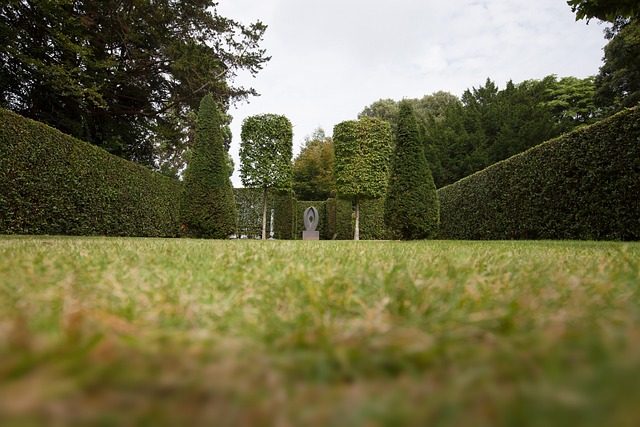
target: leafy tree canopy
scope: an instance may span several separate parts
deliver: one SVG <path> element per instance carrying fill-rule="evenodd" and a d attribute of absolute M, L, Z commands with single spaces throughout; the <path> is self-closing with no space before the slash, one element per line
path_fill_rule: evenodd
<path fill-rule="evenodd" d="M 217 4 L 210 0 L 109 0 L 12 0 L 1 2 L 0 11 L 0 105 L 26 116 L 49 124 L 64 132 L 102 147 L 115 154 L 150 166 L 162 161 L 175 162 L 193 138 L 195 115 L 200 99 L 209 92 L 224 111 L 230 104 L 256 94 L 254 89 L 233 86 L 233 80 L 239 70 L 246 70 L 255 75 L 269 59 L 259 45 L 267 27 L 261 21 L 246 25 L 221 16 L 216 11 Z"/>
<path fill-rule="evenodd" d="M 260 188 L 290 189 L 292 185 L 292 141 L 293 135 L 291 122 L 285 116 L 273 114 L 264 114 L 248 117 L 244 120 L 241 131 L 240 165 L 240 173 L 243 184 L 247 187 Z"/>
<path fill-rule="evenodd" d="M 293 168 L 294 179 L 293 188 L 296 195 L 299 200 L 306 200 L 313 201 L 324 200 L 335 195 L 334 163 L 335 159 L 334 148 L 334 144 L 331 137 L 326 136 L 323 129 L 319 128 L 314 133 L 305 139 L 305 143 L 300 152 L 294 159 Z"/>
<path fill-rule="evenodd" d="M 595 82 L 597 87 L 596 103 L 610 114 L 624 107 L 631 107 L 640 103 L 640 45 L 640 19 L 632 20 L 618 20 L 614 27 L 608 35 L 610 40 L 604 49 L 604 63 L 600 70 Z"/>
<path fill-rule="evenodd" d="M 596 18 L 605 21 L 613 22 L 617 17 L 627 17 L 631 18 L 640 16 L 640 3 L 636 0 L 568 0 L 567 4 L 571 6 L 572 11 L 576 14 L 576 20 Z"/>

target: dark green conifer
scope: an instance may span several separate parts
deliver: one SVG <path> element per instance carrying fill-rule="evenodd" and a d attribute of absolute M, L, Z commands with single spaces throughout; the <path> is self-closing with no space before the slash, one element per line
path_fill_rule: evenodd
<path fill-rule="evenodd" d="M 420 140 L 418 126 L 414 112 L 410 102 L 405 100 L 399 106 L 395 146 L 392 160 L 390 180 L 385 205 L 385 223 L 390 236 L 397 239 L 410 240 L 431 238 L 435 236 L 439 223 L 439 205 L 437 193 L 433 178 L 425 157 L 424 147 Z"/>
<path fill-rule="evenodd" d="M 190 162 L 185 172 L 184 182 L 181 203 L 181 215 L 184 232 L 188 237 L 203 238 L 215 238 L 220 239 L 227 238 L 236 231 L 237 217 L 233 188 L 229 177 L 226 153 L 224 149 L 218 110 L 212 95 L 206 95 L 201 101 L 198 116 L 195 141 Z"/>

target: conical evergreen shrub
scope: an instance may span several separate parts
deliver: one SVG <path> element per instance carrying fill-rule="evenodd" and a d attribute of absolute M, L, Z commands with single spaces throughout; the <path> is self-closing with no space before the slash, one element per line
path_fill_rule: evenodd
<path fill-rule="evenodd" d="M 190 162 L 185 172 L 181 202 L 181 216 L 184 232 L 187 237 L 224 239 L 235 233 L 237 224 L 237 217 L 233 187 L 228 173 L 227 156 L 223 146 L 223 140 L 216 103 L 211 95 L 207 95 L 201 100 L 198 116 L 195 141 Z"/>
<path fill-rule="evenodd" d="M 435 184 L 425 156 L 424 147 L 420 140 L 418 126 L 414 112 L 410 102 L 405 100 L 400 102 L 397 122 L 395 147 L 392 161 L 389 185 L 385 205 L 385 224 L 390 237 L 397 239 L 410 240 L 432 238 L 436 234 L 439 223 L 439 202 Z"/>

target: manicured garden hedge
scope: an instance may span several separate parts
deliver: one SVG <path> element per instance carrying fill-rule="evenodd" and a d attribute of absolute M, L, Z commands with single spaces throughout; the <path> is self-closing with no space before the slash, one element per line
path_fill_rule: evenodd
<path fill-rule="evenodd" d="M 385 198 L 379 198 L 377 199 L 369 199 L 361 201 L 360 226 L 360 240 L 381 240 L 387 238 L 384 218 Z"/>
<path fill-rule="evenodd" d="M 262 216 L 263 190 L 260 188 L 234 188 L 238 218 L 238 233 L 240 236 L 259 239 L 261 237 L 262 223 Z M 270 237 L 271 226 L 270 222 L 272 209 L 274 213 L 273 222 L 273 237 L 276 239 L 290 239 L 294 238 L 293 224 L 295 211 L 295 200 L 290 192 L 282 191 L 272 189 L 268 191 L 267 206 L 267 238 Z"/>
<path fill-rule="evenodd" d="M 574 239 L 597 240 L 640 240 L 640 109 L 634 108 L 620 113 L 612 117 L 542 144 L 439 190 L 441 206 L 441 223 L 439 237 L 443 239 Z"/>
<path fill-rule="evenodd" d="M 180 235 L 179 204 L 181 183 L 151 171 L 143 167 L 114 156 L 99 148 L 75 139 L 47 126 L 5 110 L 0 110 L 0 234 L 24 234 L 134 236 L 172 237 Z"/>

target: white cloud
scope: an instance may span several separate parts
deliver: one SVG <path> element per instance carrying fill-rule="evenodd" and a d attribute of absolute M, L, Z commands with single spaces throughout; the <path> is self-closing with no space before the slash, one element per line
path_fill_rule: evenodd
<path fill-rule="evenodd" d="M 364 107 L 381 98 L 419 97 L 442 89 L 459 96 L 467 88 L 482 85 L 488 76 L 502 87 L 510 79 L 516 82 L 550 75 L 585 77 L 598 72 L 605 42 L 601 26 L 593 22 L 588 26 L 583 22 L 576 22 L 573 13 L 563 0 L 452 0 L 448 1 L 398 0 L 393 2 L 377 0 L 220 0 L 219 14 L 247 23 L 260 19 L 269 26 L 263 45 L 273 59 L 255 79 L 239 76 L 237 83 L 254 87 L 263 95 L 230 111 L 234 117 L 232 153 L 236 156 L 236 170 L 242 120 L 249 115 L 264 113 L 285 114 L 294 124 L 295 153 L 306 137 L 320 125 L 330 135 L 335 124 L 355 117 Z M 233 184 L 241 185 L 237 170 Z"/>

